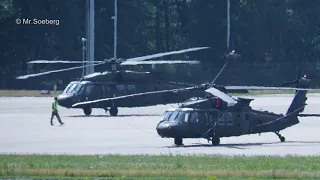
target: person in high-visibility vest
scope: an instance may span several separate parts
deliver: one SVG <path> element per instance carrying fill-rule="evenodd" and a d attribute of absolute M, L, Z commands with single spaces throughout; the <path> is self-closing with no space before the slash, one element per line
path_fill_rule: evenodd
<path fill-rule="evenodd" d="M 63 125 L 64 123 L 63 121 L 62 123 L 60 116 L 59 117 L 57 106 L 58 106 L 57 97 L 56 98 L 55 96 L 54 101 L 52 104 L 52 109 L 51 122 L 50 120 L 52 126 L 53 124 L 53 117 L 56 116 L 60 124 Z"/>

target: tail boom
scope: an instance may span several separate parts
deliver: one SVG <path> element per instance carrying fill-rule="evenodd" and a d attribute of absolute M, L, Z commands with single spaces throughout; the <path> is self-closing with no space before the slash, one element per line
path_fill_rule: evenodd
<path fill-rule="evenodd" d="M 298 116 L 299 113 L 303 112 L 306 105 L 306 99 L 307 101 L 306 93 L 307 95 L 307 90 L 297 90 L 294 97 L 292 102 L 290 106 L 287 111 L 286 115 L 289 116 Z M 298 83 L 297 88 L 309 88 L 311 84 L 311 82 L 310 80 L 305 78 L 301 78 Z"/>

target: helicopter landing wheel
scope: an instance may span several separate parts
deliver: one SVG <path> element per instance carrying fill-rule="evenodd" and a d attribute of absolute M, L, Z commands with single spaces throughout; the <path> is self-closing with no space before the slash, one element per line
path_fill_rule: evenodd
<path fill-rule="evenodd" d="M 87 116 L 91 115 L 92 109 L 90 108 L 83 108 L 84 114 Z"/>
<path fill-rule="evenodd" d="M 280 134 L 278 133 L 280 132 L 275 132 L 276 134 L 279 138 L 281 142 L 285 142 L 285 137 Z"/>
<path fill-rule="evenodd" d="M 174 142 L 176 146 L 177 144 L 179 146 L 184 144 L 181 142 L 183 142 L 182 138 L 174 138 Z"/>
<path fill-rule="evenodd" d="M 220 143 L 220 138 L 218 137 L 213 137 L 211 141 L 212 141 L 212 145 L 214 146 L 218 146 Z"/>
<path fill-rule="evenodd" d="M 118 108 L 115 106 L 114 106 L 110 108 L 109 111 L 110 115 L 113 116 L 117 116 L 118 112 Z"/>

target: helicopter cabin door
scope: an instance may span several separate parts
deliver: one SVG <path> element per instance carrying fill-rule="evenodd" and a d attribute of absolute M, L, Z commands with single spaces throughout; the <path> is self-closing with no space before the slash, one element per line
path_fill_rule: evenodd
<path fill-rule="evenodd" d="M 190 125 L 190 131 L 193 133 L 190 133 L 191 138 L 195 138 L 202 137 L 204 132 L 204 130 L 206 126 L 206 117 L 204 112 L 198 111 L 192 111 L 190 115 L 189 125 L 190 123 L 191 127 Z"/>
<path fill-rule="evenodd" d="M 237 114 L 236 124 L 237 130 L 237 135 L 241 135 L 246 134 L 250 131 L 250 118 L 249 113 L 245 112 L 240 112 L 238 113 Z"/>
<path fill-rule="evenodd" d="M 86 101 L 90 101 L 99 99 L 103 98 L 103 86 L 99 84 L 88 84 L 85 88 L 84 96 L 85 100 Z"/>
<path fill-rule="evenodd" d="M 205 126 L 205 130 L 204 134 L 211 136 L 209 137 L 213 136 L 214 133 L 218 133 L 215 131 L 217 131 L 217 127 L 214 125 L 217 123 L 220 116 L 220 112 L 218 110 L 215 110 L 205 113 L 205 118 L 206 122 Z"/>

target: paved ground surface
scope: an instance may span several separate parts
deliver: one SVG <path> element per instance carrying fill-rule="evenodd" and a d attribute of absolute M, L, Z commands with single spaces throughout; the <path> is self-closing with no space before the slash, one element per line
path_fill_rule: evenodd
<path fill-rule="evenodd" d="M 62 119 L 66 124 L 60 127 L 55 119 L 55 126 L 50 126 L 51 102 L 52 98 L 40 98 L 22 97 L 18 98 L 8 97 L 0 97 L 0 153 L 26 153 L 49 154 L 163 154 L 216 154 L 233 155 L 237 154 L 256 155 L 279 155 L 294 154 L 307 155 L 320 153 L 320 118 L 311 117 L 305 118 L 300 118 L 301 123 L 280 133 L 286 137 L 287 142 L 280 143 L 278 137 L 274 133 L 236 137 L 222 138 L 220 147 L 211 147 L 205 139 L 192 139 L 184 140 L 185 147 L 175 147 L 173 144 L 173 139 L 162 139 L 157 134 L 155 128 L 160 119 L 163 112 L 172 105 L 147 107 L 141 108 L 119 108 L 119 117 L 111 117 L 102 110 L 97 109 L 93 110 L 92 117 L 84 117 L 82 110 L 59 108 Z M 292 99 L 292 95 L 269 95 L 257 97 L 251 104 L 253 108 L 269 110 L 279 113 L 285 113 Z M 309 94 L 305 113 L 320 113 L 320 95 L 316 94 Z"/>

